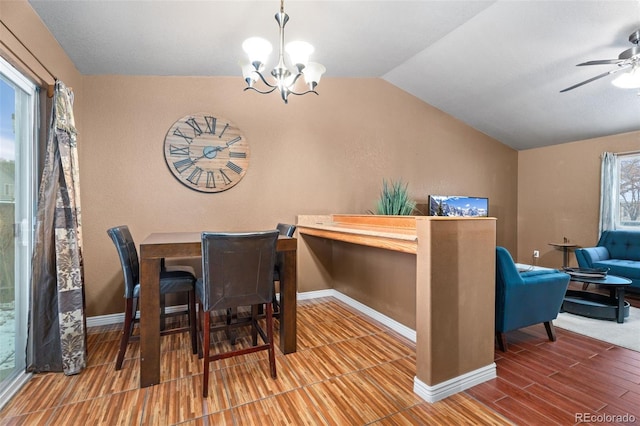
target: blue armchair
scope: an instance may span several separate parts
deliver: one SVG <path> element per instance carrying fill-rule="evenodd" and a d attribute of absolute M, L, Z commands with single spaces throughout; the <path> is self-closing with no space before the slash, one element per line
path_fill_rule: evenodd
<path fill-rule="evenodd" d="M 506 332 L 540 323 L 544 323 L 550 341 L 556 341 L 555 331 L 553 327 L 552 320 L 556 318 L 560 310 L 570 279 L 568 274 L 552 269 L 536 270 L 519 273 L 509 252 L 505 248 L 497 246 L 496 251 L 496 292 L 495 315 L 495 329 L 498 346 L 503 352 L 507 352 Z"/>

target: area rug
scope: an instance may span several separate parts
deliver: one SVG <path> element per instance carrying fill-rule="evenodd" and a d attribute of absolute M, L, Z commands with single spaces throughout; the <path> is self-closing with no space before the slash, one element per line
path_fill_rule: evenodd
<path fill-rule="evenodd" d="M 568 313 L 564 312 L 559 314 L 557 319 L 552 322 L 556 327 L 594 338 L 603 341 L 640 352 L 640 309 L 632 307 L 630 307 L 629 317 L 625 318 L 624 323 L 620 324 L 615 321 L 594 319 Z"/>

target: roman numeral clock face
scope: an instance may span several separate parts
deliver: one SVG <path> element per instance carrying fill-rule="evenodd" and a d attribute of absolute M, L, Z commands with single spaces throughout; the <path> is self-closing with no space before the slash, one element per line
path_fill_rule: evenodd
<path fill-rule="evenodd" d="M 164 143 L 164 154 L 167 165 L 174 176 L 184 185 L 194 190 L 213 193 L 224 191 L 233 187 L 244 177 L 249 164 L 249 145 L 239 129 L 232 123 L 226 119 L 209 114 L 200 113 L 183 117 L 174 123 L 167 133 Z"/>

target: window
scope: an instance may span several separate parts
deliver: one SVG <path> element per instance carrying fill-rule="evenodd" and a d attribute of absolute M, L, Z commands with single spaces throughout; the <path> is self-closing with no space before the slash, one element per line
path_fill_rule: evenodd
<path fill-rule="evenodd" d="M 616 201 L 615 227 L 622 229 L 631 229 L 640 230 L 640 152 L 635 154 L 621 155 L 617 155 L 617 174 L 618 180 Z"/>

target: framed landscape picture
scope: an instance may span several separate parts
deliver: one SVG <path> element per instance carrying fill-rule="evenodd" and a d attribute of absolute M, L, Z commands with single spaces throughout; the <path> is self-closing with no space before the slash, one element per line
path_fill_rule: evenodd
<path fill-rule="evenodd" d="M 456 196 L 442 195 L 429 195 L 429 215 L 434 216 L 467 217 L 488 217 L 488 208 L 489 210 L 488 198 L 484 197 Z"/>

